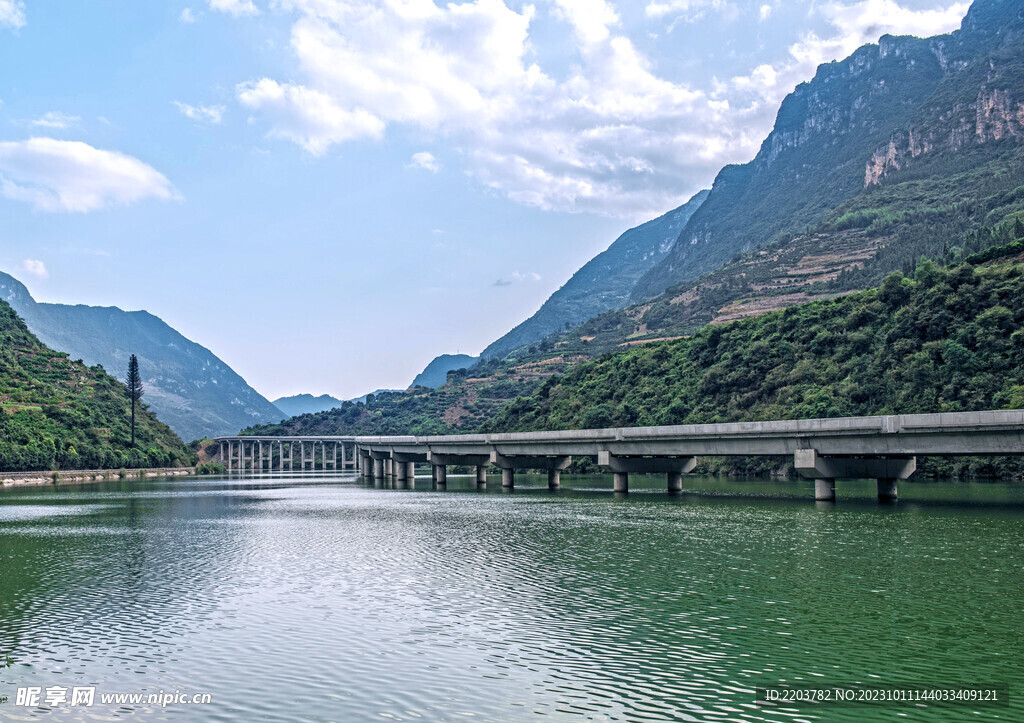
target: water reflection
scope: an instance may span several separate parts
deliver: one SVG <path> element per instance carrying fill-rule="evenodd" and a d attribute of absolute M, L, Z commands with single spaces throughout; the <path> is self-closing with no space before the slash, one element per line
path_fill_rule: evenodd
<path fill-rule="evenodd" d="M 0 652 L 10 650 L 17 665 L 0 673 L 0 697 L 20 685 L 97 685 L 102 692 L 174 689 L 213 692 L 213 706 L 156 710 L 162 717 L 203 720 L 363 720 L 372 718 L 526 720 L 541 714 L 557 719 L 640 720 L 892 719 L 894 709 L 756 707 L 751 692 L 754 685 L 819 682 L 1006 682 L 1024 652 L 1020 625 L 1024 497 L 1015 485 L 903 482 L 898 506 L 878 506 L 873 482 L 837 484 L 838 503 L 816 503 L 803 483 L 688 478 L 683 494 L 667 494 L 663 479 L 635 477 L 628 495 L 612 495 L 608 477 L 563 477 L 561 489 L 549 490 L 546 477 L 517 476 L 515 490 L 478 486 L 473 476 L 450 475 L 442 488 L 423 476 L 394 489 L 350 479 L 121 481 L 82 488 L 21 489 L 0 494 Z M 1021 719 L 1024 710 L 1016 707 L 911 711 L 917 719 L 984 718 Z M 138 709 L 89 711 L 111 717 L 145 714 Z M 32 714 L 4 704 L 0 720 Z"/>

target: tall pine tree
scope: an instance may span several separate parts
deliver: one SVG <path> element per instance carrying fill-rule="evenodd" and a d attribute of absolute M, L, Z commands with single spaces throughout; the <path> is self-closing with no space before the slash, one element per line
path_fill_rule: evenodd
<path fill-rule="evenodd" d="M 131 447 L 135 448 L 136 430 L 136 406 L 140 401 L 143 395 L 143 386 L 139 370 L 139 365 L 136 355 L 132 354 L 130 358 L 127 377 L 126 376 L 125 387 L 131 401 Z"/>

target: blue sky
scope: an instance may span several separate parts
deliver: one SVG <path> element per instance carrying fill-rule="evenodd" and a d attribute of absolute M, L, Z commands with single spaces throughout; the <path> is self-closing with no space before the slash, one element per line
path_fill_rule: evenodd
<path fill-rule="evenodd" d="M 928 36 L 956 28 L 968 3 L 918 0 L 656 0 L 620 4 L 604 0 L 480 0 L 452 4 L 417 0 L 201 0 L 166 2 L 0 0 L 0 268 L 23 280 L 38 300 L 146 309 L 211 349 L 269 398 L 301 392 L 349 397 L 380 387 L 402 387 L 438 353 L 477 352 L 530 314 L 578 268 L 627 228 L 671 209 L 711 182 L 723 164 L 750 160 L 770 128 L 780 99 L 821 64 L 888 33 Z"/>

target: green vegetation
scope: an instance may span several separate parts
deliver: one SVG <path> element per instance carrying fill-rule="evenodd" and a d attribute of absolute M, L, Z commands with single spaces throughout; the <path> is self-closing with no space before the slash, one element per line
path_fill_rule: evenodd
<path fill-rule="evenodd" d="M 887 277 L 880 288 L 800 306 L 729 324 L 706 326 L 688 339 L 650 345 L 610 355 L 577 366 L 565 376 L 548 379 L 532 395 L 514 400 L 484 428 L 505 431 L 767 420 L 1024 407 L 1024 265 L 1013 263 L 976 267 L 966 263 L 947 269 L 925 260 L 910 281 L 897 272 Z M 1004 460 L 931 464 L 931 471 L 950 473 L 1020 472 L 1020 463 Z"/>
<path fill-rule="evenodd" d="M 436 389 L 417 387 L 408 391 L 369 395 L 365 404 L 346 401 L 340 407 L 326 411 L 294 417 L 281 423 L 249 427 L 240 433 L 262 435 L 319 434 L 395 435 L 400 434 L 448 434 L 475 430 L 511 398 L 529 393 L 546 377 L 568 367 L 562 363 L 533 370 L 528 364 L 518 368 L 506 362 L 493 361 L 480 364 L 473 368 L 471 377 L 465 369 L 449 372 L 447 384 Z"/>
<path fill-rule="evenodd" d="M 221 475 L 227 472 L 225 465 L 217 462 L 203 462 L 196 466 L 195 473 L 198 475 Z"/>
<path fill-rule="evenodd" d="M 131 448 L 130 401 L 123 385 L 99 367 L 88 367 L 42 345 L 8 304 L 0 300 L 0 471 L 78 469 L 109 469 L 192 465 L 194 458 L 174 433 L 141 404 L 137 417 L 137 448 Z"/>

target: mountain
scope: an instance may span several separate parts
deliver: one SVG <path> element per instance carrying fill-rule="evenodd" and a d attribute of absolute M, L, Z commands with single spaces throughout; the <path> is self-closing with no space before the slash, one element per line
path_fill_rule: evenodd
<path fill-rule="evenodd" d="M 1012 256 L 990 265 L 961 264 L 949 269 L 924 261 L 911 281 L 894 272 L 879 288 L 794 307 L 752 319 L 704 327 L 689 338 L 636 348 L 580 364 L 564 376 L 548 380 L 527 397 L 513 400 L 482 431 L 514 431 L 682 424 L 1024 408 L 1024 243 L 1017 243 Z M 994 473 L 991 460 L 981 469 L 943 467 L 946 473 Z M 1008 471 L 1019 477 L 1024 465 L 1005 461 Z"/>
<path fill-rule="evenodd" d="M 959 31 L 932 39 L 884 38 L 879 45 L 862 47 L 848 60 L 822 67 L 813 83 L 819 105 L 827 95 L 843 101 L 805 117 L 807 148 L 784 148 L 772 164 L 769 149 L 781 147 L 784 128 L 794 126 L 789 113 L 780 111 L 780 121 L 754 163 L 735 172 L 763 176 L 756 184 L 773 187 L 774 196 L 803 202 L 811 192 L 802 179 L 789 176 L 793 163 L 787 154 L 820 160 L 801 169 L 825 185 L 821 170 L 847 174 L 853 189 L 845 200 L 833 199 L 817 221 L 773 237 L 751 219 L 750 250 L 736 252 L 711 271 L 670 286 L 660 295 L 595 317 L 552 340 L 558 353 L 591 355 L 691 333 L 708 323 L 720 323 L 874 286 L 895 269 L 910 274 L 924 257 L 952 264 L 1023 237 L 1018 222 L 1024 219 L 1024 6 L 1002 0 L 980 0 L 971 7 Z M 925 99 L 900 123 L 863 145 L 863 134 L 852 133 L 860 151 L 842 169 L 828 164 L 829 156 L 842 157 L 840 150 L 831 153 L 827 118 L 845 117 L 845 107 L 865 109 L 867 99 L 814 84 L 850 67 L 880 74 L 857 80 L 857 86 L 908 87 L 904 98 L 918 96 L 919 67 L 931 63 L 919 53 L 925 43 L 943 76 Z M 718 217 L 737 216 L 755 199 L 730 200 L 714 190 L 684 229 L 682 242 L 696 225 L 718 223 L 701 215 L 718 204 Z M 710 251 L 710 245 L 678 242 L 660 268 L 665 272 L 679 248 Z M 911 67 L 901 78 L 890 63 L 895 57 Z M 729 173 L 724 170 L 715 188 L 732 189 Z M 694 271 L 683 257 L 680 274 L 685 277 Z M 803 85 L 793 97 L 811 93 Z M 875 107 L 876 116 L 893 116 Z"/>
<path fill-rule="evenodd" d="M 272 402 L 286 417 L 298 416 L 303 414 L 324 411 L 342 406 L 342 401 L 326 394 L 314 398 L 311 394 L 300 394 L 287 397 L 278 398 Z"/>
<path fill-rule="evenodd" d="M 207 349 L 187 339 L 157 317 L 144 311 L 127 312 L 115 307 L 74 306 L 36 302 L 22 283 L 0 271 L 0 299 L 5 299 L 25 321 L 29 329 L 46 345 L 92 365 L 100 365 L 111 374 L 120 376 L 127 366 L 131 353 L 138 355 L 148 403 L 159 418 L 185 439 L 232 434 L 249 424 L 281 420 L 283 413 L 249 386 L 239 375 Z"/>
<path fill-rule="evenodd" d="M 158 467 L 191 465 L 195 459 L 171 429 L 145 408 L 137 410 L 136 447 L 131 449 L 130 401 L 122 384 L 97 367 L 89 367 L 43 345 L 6 302 L 0 300 L 0 471 Z"/>
<path fill-rule="evenodd" d="M 1021 130 L 1021 42 L 1024 8 L 1018 0 L 976 0 L 957 32 L 927 39 L 883 36 L 877 44 L 864 46 L 845 59 L 820 66 L 813 80 L 799 85 L 782 103 L 773 129 L 751 163 L 728 166 L 719 173 L 706 200 L 686 224 L 669 253 L 637 282 L 630 299 L 638 303 L 651 299 L 673 285 L 690 281 L 723 265 L 739 253 L 786 242 L 825 221 L 838 207 L 858 196 L 865 196 L 900 175 L 896 172 L 920 165 L 918 173 L 944 176 L 968 168 L 1005 151 L 1006 140 L 1015 145 Z M 960 202 L 958 191 L 972 189 L 939 188 L 939 198 L 909 185 L 896 213 L 940 209 L 943 204 Z M 852 255 L 877 257 L 882 245 L 861 239 Z M 953 152 L 962 158 L 939 168 L 930 156 L 946 156 Z M 850 224 L 870 223 L 875 219 L 864 215 L 847 219 Z M 828 254 L 829 240 L 820 238 L 819 251 Z M 850 259 L 854 266 L 865 259 Z"/>
<path fill-rule="evenodd" d="M 446 384 L 448 372 L 470 367 L 478 361 L 478 357 L 462 354 L 451 355 L 445 354 L 437 357 L 430 362 L 423 372 L 417 375 L 410 386 L 415 387 L 419 386 L 431 388 L 436 388 Z"/>
<path fill-rule="evenodd" d="M 627 303 L 636 281 L 667 255 L 687 222 L 710 194 L 704 189 L 682 205 L 658 218 L 626 231 L 605 250 L 582 267 L 542 305 L 536 313 L 484 349 L 480 357 L 503 356 L 513 349 L 539 341 L 569 325 L 574 326 L 600 313 L 623 306 Z"/>

